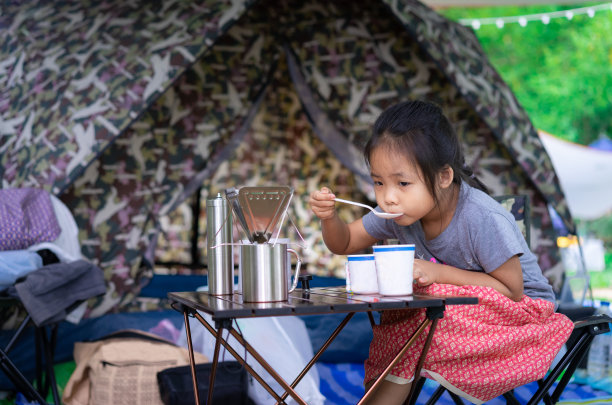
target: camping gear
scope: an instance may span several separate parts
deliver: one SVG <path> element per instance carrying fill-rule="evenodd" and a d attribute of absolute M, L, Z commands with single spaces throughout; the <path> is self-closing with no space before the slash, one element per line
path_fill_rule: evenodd
<path fill-rule="evenodd" d="M 163 405 L 160 395 L 157 379 L 157 373 L 167 368 L 190 364 L 190 355 L 187 350 L 153 334 L 133 329 L 116 331 L 95 341 L 74 343 L 74 356 L 76 367 L 65 387 L 62 397 L 63 402 L 67 405 L 75 404 L 108 405 L 120 403 L 128 403 L 138 405 Z M 206 363 L 210 360 L 202 354 L 196 352 L 192 354 L 196 363 Z"/>
<path fill-rule="evenodd" d="M 241 227 L 246 233 L 248 240 L 252 243 L 256 242 L 255 241 L 252 234 L 248 231 L 249 227 L 244 216 L 244 214 L 240 206 L 240 203 L 238 199 L 238 190 L 235 188 L 230 188 L 225 190 L 226 198 L 231 204 L 231 207 L 237 220 L 238 220 Z"/>
<path fill-rule="evenodd" d="M 234 276 L 233 253 L 232 244 L 233 240 L 232 229 L 232 216 L 227 201 L 218 193 L 216 197 L 206 201 L 207 213 L 207 240 L 208 272 L 208 285 L 210 293 L 216 295 L 227 295 L 233 293 Z"/>
<path fill-rule="evenodd" d="M 8 378 L 17 390 L 23 393 L 27 399 L 46 405 L 45 399 L 50 390 L 55 403 L 59 403 L 60 394 L 57 385 L 53 366 L 54 362 L 54 352 L 58 327 L 57 323 L 38 326 L 34 323 L 35 355 L 36 361 L 32 361 L 30 365 L 35 363 L 37 383 L 35 387 L 31 380 L 26 376 L 26 372 L 21 365 L 17 364 L 11 360 L 10 353 L 14 347 L 25 343 L 28 351 L 32 350 L 31 343 L 24 337 L 24 332 L 32 321 L 31 316 L 27 315 L 16 330 L 11 332 L 10 339 L 6 345 L 0 347 L 0 369 Z M 21 305 L 19 299 L 15 298 L 0 296 L 0 307 Z"/>
<path fill-rule="evenodd" d="M 106 293 L 106 287 L 101 269 L 97 266 L 85 260 L 82 259 L 68 263 L 55 263 L 44 266 L 30 273 L 23 279 L 18 280 L 15 285 L 7 290 L 8 295 L 18 297 L 25 308 L 28 312 L 36 326 L 56 323 L 66 319 L 73 310 L 86 300 Z"/>
<path fill-rule="evenodd" d="M 348 255 L 346 265 L 346 291 L 357 294 L 377 294 L 379 291 L 377 277 L 377 271 L 375 262 L 375 258 L 373 254 L 363 254 L 359 255 Z"/>
<path fill-rule="evenodd" d="M 357 206 L 363 207 L 368 209 L 376 215 L 376 216 L 389 219 L 398 217 L 404 214 L 400 213 L 389 213 L 376 211 L 375 209 L 365 204 L 363 204 L 351 201 L 338 198 L 334 198 L 334 201 L 350 204 Z"/>
<path fill-rule="evenodd" d="M 240 336 L 248 342 L 282 378 L 292 381 L 297 377 L 320 346 L 313 346 L 304 320 L 297 316 L 267 316 L 261 317 L 238 318 L 234 320 L 235 329 L 240 330 Z M 203 354 L 214 360 L 215 355 L 216 339 L 196 318 L 190 317 L 180 330 L 178 344 L 184 347 L 189 347 L 187 325 L 189 328 L 193 350 Z M 312 367 L 303 377 L 295 389 L 308 405 L 322 405 L 327 404 L 326 398 L 320 394 L 321 385 L 319 380 L 325 377 L 318 373 L 317 367 Z M 267 405 L 278 402 L 270 394 L 255 378 L 248 377 L 248 393 L 250 405 Z M 260 375 L 264 382 L 276 392 L 281 392 L 281 386 L 277 381 L 254 356 L 247 354 L 243 358 L 252 371 Z M 244 347 L 235 337 L 224 334 L 229 345 L 237 353 L 245 355 Z M 219 361 L 230 358 L 230 348 L 220 348 Z M 210 326 L 216 323 L 208 313 L 198 312 Z M 218 369 L 214 384 L 213 395 L 218 392 Z M 220 299 L 210 296 L 209 305 L 216 305 Z M 285 306 L 276 304 L 250 304 L 250 306 Z M 197 382 L 200 387 L 201 376 L 197 373 Z M 341 321 L 340 317 L 334 324 L 338 325 Z M 286 404 L 295 404 L 290 399 Z M 205 396 L 200 395 L 203 404 Z M 345 318 L 347 314 L 338 314 Z M 234 307 L 240 310 L 244 308 Z"/>
<path fill-rule="evenodd" d="M 293 189 L 287 186 L 280 186 L 278 187 L 244 187 L 239 190 L 236 200 L 232 189 L 226 191 L 226 195 L 232 199 L 232 207 L 238 218 L 241 218 L 239 223 L 247 234 L 249 241 L 259 243 L 267 243 L 276 230 L 277 225 L 282 225 L 289 203 L 293 195 Z"/>
<path fill-rule="evenodd" d="M 188 314 L 192 314 L 208 331 L 215 338 L 215 350 L 212 362 L 217 362 L 220 343 L 229 350 L 233 346 L 228 340 L 232 336 L 246 351 L 239 349 L 231 351 L 232 355 L 242 363 L 247 360 L 242 355 L 248 351 L 249 357 L 255 358 L 274 379 L 282 386 L 284 393 L 280 397 L 266 384 L 265 389 L 275 396 L 275 401 L 281 403 L 289 396 L 298 401 L 299 380 L 311 369 L 315 362 L 311 360 L 296 377 L 293 384 L 295 391 L 284 379 L 293 378 L 280 370 L 289 361 L 283 361 L 275 365 L 265 362 L 266 356 L 253 346 L 249 344 L 248 339 L 239 332 L 240 327 L 234 328 L 234 320 L 244 318 L 266 318 L 287 315 L 293 316 L 319 314 L 319 315 L 343 312 L 347 314 L 330 337 L 312 359 L 318 359 L 356 312 L 368 312 L 382 310 L 395 310 L 426 309 L 427 315 L 413 338 L 409 340 L 390 363 L 394 364 L 399 361 L 405 350 L 417 344 L 417 337 L 421 342 L 426 336 L 429 341 L 436 330 L 437 323 L 444 313 L 446 307 L 456 305 L 478 305 L 478 298 L 465 296 L 450 296 L 440 297 L 421 295 L 406 297 L 381 297 L 377 295 L 354 296 L 342 288 L 314 288 L 310 291 L 294 291 L 290 301 L 281 305 L 263 303 L 245 304 L 236 294 L 230 301 L 202 292 L 170 292 L 169 297 L 183 313 L 186 324 L 187 340 L 190 352 L 194 350 Z M 370 388 L 363 399 L 367 403 L 367 398 L 379 385 L 387 373 L 383 374 Z M 216 329 L 199 313 L 212 315 Z M 218 301 L 231 302 L 230 308 L 218 308 Z M 263 382 L 255 370 L 247 369 L 263 386 Z M 266 348 L 282 353 L 275 345 L 267 343 Z M 422 352 L 427 353 L 429 344 L 419 345 Z M 223 329 L 227 329 L 227 335 Z"/>
<path fill-rule="evenodd" d="M 250 241 L 239 245 L 240 253 L 240 280 L 244 302 L 265 302 L 286 301 L 289 293 L 296 289 L 301 263 L 301 259 L 295 250 L 288 248 L 288 241 L 278 241 L 278 234 L 284 219 L 293 194 L 293 188 L 285 186 L 269 186 L 265 187 L 243 187 L 236 193 L 235 189 L 226 189 L 226 195 L 239 222 Z M 294 254 L 297 260 L 294 279 L 290 289 L 288 285 L 290 280 L 289 274 L 291 267 L 289 254 Z M 275 233 L 277 238 L 270 239 Z"/>
<path fill-rule="evenodd" d="M 9 188 L 0 190 L 0 251 L 22 250 L 38 243 L 52 241 L 58 238 L 61 232 L 61 228 L 54 210 L 50 195 L 45 189 L 29 188 Z"/>
<path fill-rule="evenodd" d="M 246 370 L 238 361 L 223 361 L 218 363 L 216 370 L 214 387 L 212 399 L 213 403 L 221 404 L 248 405 L 248 375 Z M 195 404 L 194 397 L 191 367 L 187 365 L 165 369 L 157 373 L 157 377 L 161 398 L 164 405 L 188 405 Z M 209 382 L 212 366 L 211 362 L 195 365 L 199 394 L 201 398 L 206 398 L 208 394 Z"/>
<path fill-rule="evenodd" d="M 447 112 L 466 150 L 467 162 L 494 194 L 530 193 L 534 207 L 534 245 L 545 273 L 560 290 L 562 267 L 546 205 L 551 204 L 571 231 L 576 230 L 556 174 L 527 114 L 486 57 L 471 29 L 448 20 L 416 0 L 349 2 L 269 0 L 211 0 L 173 3 L 170 9 L 162 2 L 122 3 L 93 0 L 64 0 L 57 2 L 11 2 L 3 7 L 0 58 L 4 62 L 0 77 L 5 85 L 0 89 L 2 133 L 0 144 L 0 174 L 3 188 L 35 184 L 57 195 L 73 212 L 83 239 L 82 255 L 103 268 L 110 294 L 89 303 L 87 316 L 98 316 L 110 311 L 157 308 L 165 302 L 140 299 L 139 293 L 152 279 L 157 244 L 161 245 L 158 255 L 169 252 L 162 240 L 174 234 L 162 232 L 162 219 L 182 208 L 201 186 L 205 190 L 241 184 L 262 184 L 283 181 L 305 195 L 321 180 L 333 179 L 337 186 L 350 191 L 352 201 L 372 196 L 369 175 L 359 150 L 379 112 L 391 103 L 414 98 L 434 99 Z M 311 254 L 304 258 L 310 270 L 328 276 L 343 268 L 344 258 L 330 259 L 321 240 L 308 241 Z M 296 199 L 296 222 L 314 236 L 320 231 L 304 200 Z M 0 320 L 14 319 L 11 313 L 1 313 Z"/>
<path fill-rule="evenodd" d="M 264 302 L 287 301 L 289 293 L 293 292 L 297 285 L 301 264 L 301 259 L 296 251 L 287 247 L 287 243 L 256 243 L 240 245 L 240 273 L 242 288 L 243 302 Z M 297 260 L 293 282 L 289 289 L 288 285 L 290 279 L 288 274 L 291 269 L 289 254 L 294 254 Z"/>
<path fill-rule="evenodd" d="M 378 286 L 380 294 L 392 296 L 397 295 L 411 295 L 413 292 L 413 270 L 415 254 L 415 244 L 408 244 L 402 245 L 396 244 L 394 245 L 377 245 L 373 246 L 373 253 L 375 260 Z"/>

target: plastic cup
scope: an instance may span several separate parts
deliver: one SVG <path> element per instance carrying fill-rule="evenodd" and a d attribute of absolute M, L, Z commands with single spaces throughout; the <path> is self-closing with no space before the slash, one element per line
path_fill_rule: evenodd
<path fill-rule="evenodd" d="M 374 255 L 370 254 L 366 255 L 351 255 L 347 256 L 347 290 L 357 294 L 371 294 L 378 293 L 378 286 L 375 261 Z"/>
<path fill-rule="evenodd" d="M 381 245 L 373 247 L 377 273 L 378 288 L 381 295 L 397 296 L 410 295 L 413 293 L 413 269 L 415 249 L 414 243 L 406 245 Z"/>

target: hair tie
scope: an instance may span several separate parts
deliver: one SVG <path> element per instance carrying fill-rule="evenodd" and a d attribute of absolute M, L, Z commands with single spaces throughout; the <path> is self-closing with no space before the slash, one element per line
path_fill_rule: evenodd
<path fill-rule="evenodd" d="M 476 179 L 476 177 L 471 167 L 464 163 L 462 167 L 462 170 L 467 174 L 470 179 Z"/>

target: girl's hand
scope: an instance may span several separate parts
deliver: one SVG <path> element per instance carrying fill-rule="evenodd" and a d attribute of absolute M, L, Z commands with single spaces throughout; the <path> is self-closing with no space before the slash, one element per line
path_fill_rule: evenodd
<path fill-rule="evenodd" d="M 514 301 L 520 301 L 524 294 L 523 280 L 521 266 L 518 256 L 514 256 L 490 273 L 464 270 L 440 263 L 435 263 L 420 259 L 415 259 L 413 267 L 413 278 L 415 283 L 419 286 L 427 286 L 433 283 L 448 284 L 460 286 L 471 285 L 491 287 Z"/>
<path fill-rule="evenodd" d="M 320 189 L 322 190 L 315 191 L 310 194 L 309 203 L 314 213 L 319 219 L 324 220 L 333 218 L 336 214 L 335 206 L 334 195 L 328 187 L 324 187 Z"/>
<path fill-rule="evenodd" d="M 437 278 L 437 270 L 440 265 L 439 264 L 420 259 L 415 259 L 413 266 L 413 277 L 414 281 L 418 286 L 422 287 L 427 286 L 431 284 L 436 282 Z"/>

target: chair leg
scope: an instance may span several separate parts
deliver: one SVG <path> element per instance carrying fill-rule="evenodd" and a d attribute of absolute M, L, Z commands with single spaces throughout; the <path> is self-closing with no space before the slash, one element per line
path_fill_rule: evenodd
<path fill-rule="evenodd" d="M 451 398 L 456 405 L 465 405 L 461 398 L 457 395 L 449 391 L 448 392 L 451 397 Z"/>
<path fill-rule="evenodd" d="M 45 385 L 43 377 L 43 365 L 42 358 L 44 349 L 43 349 L 41 328 L 35 327 L 34 333 L 35 335 L 35 347 L 36 359 L 35 357 L 36 364 L 35 368 L 36 372 L 35 383 L 38 390 L 44 398 L 47 396 L 48 390 L 45 389 Z"/>
<path fill-rule="evenodd" d="M 426 403 L 426 405 L 432 405 L 436 403 L 444 393 L 447 390 L 442 386 L 440 385 L 434 392 L 431 397 L 430 397 Z"/>
<path fill-rule="evenodd" d="M 531 399 L 526 403 L 529 405 L 534 405 L 540 403 L 541 400 L 545 399 L 545 403 L 554 403 L 558 401 L 549 398 L 548 391 L 564 369 L 567 370 L 562 380 L 565 380 L 564 384 L 561 389 L 557 393 L 558 386 L 552 397 L 559 397 L 562 390 L 572 376 L 573 372 L 593 339 L 593 336 L 585 332 L 585 333 L 580 336 L 573 347 L 565 354 L 557 365 L 542 381 L 539 388 Z"/>
<path fill-rule="evenodd" d="M 447 390 L 444 386 L 440 385 L 437 388 L 425 404 L 428 405 L 432 405 L 436 403 Z M 414 405 L 423 386 L 426 379 L 422 377 L 416 382 L 415 393 L 417 395 L 413 395 L 410 405 Z M 448 393 L 453 401 L 456 405 L 465 405 L 462 399 L 457 395 L 449 391 Z"/>
<path fill-rule="evenodd" d="M 506 404 L 509 405 L 520 405 L 520 402 L 515 398 L 513 390 L 510 391 L 505 393 L 504 392 L 503 396 L 506 401 Z"/>
<path fill-rule="evenodd" d="M 558 402 L 562 393 L 568 384 L 570 380 L 573 376 L 578 366 L 586 356 L 591 343 L 593 337 L 586 342 L 585 347 L 578 349 L 574 358 L 568 366 L 563 376 L 557 385 L 551 396 L 551 403 L 554 404 Z"/>
<path fill-rule="evenodd" d="M 28 400 L 35 401 L 45 405 L 47 404 L 45 400 L 41 394 L 34 386 L 21 372 L 11 360 L 8 356 L 8 354 L 24 332 L 31 319 L 30 315 L 27 315 L 23 320 L 3 350 L 0 347 L 0 368 L 7 376 L 15 386 L 19 390 L 25 395 Z"/>
<path fill-rule="evenodd" d="M 22 391 L 28 400 L 35 400 L 42 404 L 46 404 L 45 400 L 8 357 L 4 351 L 0 349 L 0 368 L 8 377 L 18 390 Z"/>
<path fill-rule="evenodd" d="M 423 377 L 419 377 L 414 381 L 415 387 L 413 391 L 413 394 L 411 398 L 405 402 L 405 405 L 415 405 L 418 397 L 423 387 L 425 382 L 425 378 Z"/>
<path fill-rule="evenodd" d="M 57 325 L 53 325 L 51 328 L 51 343 L 48 339 L 46 327 L 41 327 L 41 341 L 45 359 L 46 368 L 45 389 L 44 387 L 45 396 L 48 392 L 49 388 L 51 388 L 51 392 L 55 403 L 55 405 L 60 405 L 61 403 L 57 386 L 54 369 L 54 346 L 56 339 L 57 329 Z"/>

